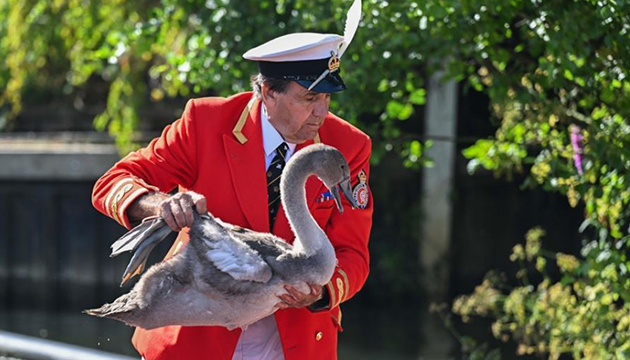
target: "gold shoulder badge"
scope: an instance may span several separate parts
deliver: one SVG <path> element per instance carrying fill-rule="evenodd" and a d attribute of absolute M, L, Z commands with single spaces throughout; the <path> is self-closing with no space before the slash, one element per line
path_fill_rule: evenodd
<path fill-rule="evenodd" d="M 336 54 L 332 53 L 331 54 L 331 58 L 330 58 L 328 63 L 329 73 L 332 73 L 340 69 L 340 59 Z"/>
<path fill-rule="evenodd" d="M 369 193 L 367 185 L 367 176 L 363 169 L 357 176 L 359 182 L 353 187 L 353 197 L 357 204 L 359 209 L 365 209 L 367 206 L 369 198 Z"/>

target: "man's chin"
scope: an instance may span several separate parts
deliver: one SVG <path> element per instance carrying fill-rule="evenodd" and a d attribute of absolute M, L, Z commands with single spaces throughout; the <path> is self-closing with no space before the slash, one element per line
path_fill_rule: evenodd
<path fill-rule="evenodd" d="M 306 139 L 309 140 L 313 140 L 317 137 L 319 128 L 318 126 L 316 129 L 308 131 L 306 135 Z"/>
<path fill-rule="evenodd" d="M 297 144 L 301 144 L 305 142 L 314 140 L 318 133 L 317 131 L 312 131 L 314 132 L 309 131 L 302 134 L 294 139 L 292 140 L 294 141 L 289 140 L 289 142 Z"/>

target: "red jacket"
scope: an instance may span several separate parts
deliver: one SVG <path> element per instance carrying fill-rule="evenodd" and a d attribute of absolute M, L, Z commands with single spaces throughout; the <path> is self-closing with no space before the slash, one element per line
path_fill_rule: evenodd
<path fill-rule="evenodd" d="M 145 148 L 130 154 L 116 164 L 99 179 L 95 185 L 92 198 L 95 208 L 128 228 L 132 227 L 125 212 L 132 201 L 149 191 L 169 192 L 177 186 L 182 191 L 191 190 L 202 194 L 207 198 L 208 210 L 226 222 L 263 232 L 270 232 L 292 243 L 294 237 L 283 210 L 279 212 L 273 229 L 269 230 L 264 152 L 260 119 L 260 100 L 252 100 L 252 93 L 248 92 L 228 98 L 203 98 L 189 101 L 181 118 L 165 128 L 161 136 L 153 141 Z M 307 202 L 314 218 L 327 234 L 335 249 L 339 265 L 327 286 L 331 302 L 329 311 L 311 312 L 305 308 L 278 310 L 275 316 L 286 360 L 337 359 L 337 332 L 341 330 L 341 312 L 338 304 L 349 299 L 363 286 L 369 271 L 368 241 L 371 228 L 373 205 L 367 184 L 371 143 L 369 137 L 348 123 L 329 113 L 315 140 L 334 146 L 345 156 L 350 166 L 355 196 L 365 208 L 352 210 L 345 198 L 343 215 L 337 211 L 333 201 L 324 195 L 327 190 L 318 178 L 312 176 L 306 183 Z M 223 327 L 194 327 L 168 326 L 148 331 L 137 328 L 132 341 L 138 352 L 148 360 L 186 359 L 203 360 L 231 360 L 241 329 L 230 331 Z M 176 254 L 188 240 L 186 228 L 179 235 L 169 254 Z M 297 146 L 296 152 L 314 142 L 310 141 Z"/>

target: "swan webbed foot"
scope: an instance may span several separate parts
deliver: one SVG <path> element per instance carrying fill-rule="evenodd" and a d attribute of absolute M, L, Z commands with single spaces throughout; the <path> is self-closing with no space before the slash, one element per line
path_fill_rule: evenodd
<path fill-rule="evenodd" d="M 163 226 L 144 239 L 144 241 L 138 246 L 123 275 L 122 281 L 120 285 L 121 287 L 128 282 L 129 279 L 139 274 L 145 269 L 145 265 L 151 251 L 165 238 L 173 231 L 167 226 Z"/>
<path fill-rule="evenodd" d="M 121 237 L 111 245 L 112 253 L 111 251 L 110 257 L 115 257 L 124 252 L 135 250 L 142 242 L 159 228 L 163 227 L 166 223 L 159 217 L 154 216 L 143 219 L 141 223 L 132 229 Z"/>
<path fill-rule="evenodd" d="M 125 284 L 134 276 L 139 274 L 145 269 L 145 265 L 151 251 L 165 238 L 173 231 L 167 225 L 163 219 L 158 217 L 146 218 L 140 225 L 130 231 L 118 240 L 111 246 L 112 250 L 112 257 L 116 256 L 123 252 L 130 251 L 135 251 L 123 275 L 120 287 Z"/>

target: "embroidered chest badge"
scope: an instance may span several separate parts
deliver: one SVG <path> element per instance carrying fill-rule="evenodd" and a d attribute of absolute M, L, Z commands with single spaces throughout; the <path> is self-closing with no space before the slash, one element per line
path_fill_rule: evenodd
<path fill-rule="evenodd" d="M 369 193 L 367 185 L 367 176 L 365 172 L 361 170 L 357 177 L 359 181 L 353 188 L 353 197 L 357 204 L 359 209 L 365 209 L 367 206 L 369 198 Z"/>

